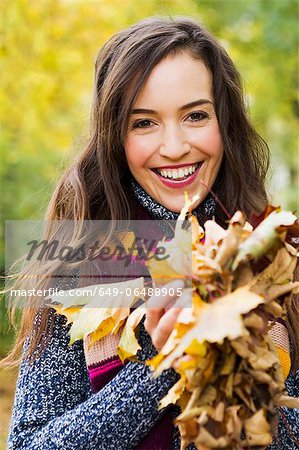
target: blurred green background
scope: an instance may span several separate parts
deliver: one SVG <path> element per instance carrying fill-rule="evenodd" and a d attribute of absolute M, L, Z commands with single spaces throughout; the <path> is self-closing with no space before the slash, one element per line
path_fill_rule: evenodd
<path fill-rule="evenodd" d="M 281 204 L 284 208 L 298 209 L 298 132 L 296 128 L 299 114 L 297 95 L 298 63 L 296 57 L 298 38 L 298 0 L 145 0 L 26 0 L 0 0 L 1 30 L 1 45 L 0 52 L 2 88 L 0 95 L 1 127 L 1 206 L 2 210 L 1 245 L 1 271 L 4 267 L 4 253 L 3 224 L 5 219 L 41 219 L 56 182 L 68 162 L 83 148 L 88 129 L 88 119 L 93 79 L 93 65 L 98 48 L 115 32 L 149 15 L 186 15 L 196 18 L 207 26 L 222 43 L 237 65 L 244 81 L 251 117 L 257 129 L 271 147 L 272 165 L 268 182 L 270 196 L 273 204 Z M 0 356 L 4 356 L 12 340 L 13 333 L 9 331 L 4 301 L 0 309 Z M 14 384 L 1 383 L 11 387 L 8 391 L 2 390 L 4 412 L 9 417 Z M 7 419 L 0 430 L 0 446 L 4 447 Z"/>

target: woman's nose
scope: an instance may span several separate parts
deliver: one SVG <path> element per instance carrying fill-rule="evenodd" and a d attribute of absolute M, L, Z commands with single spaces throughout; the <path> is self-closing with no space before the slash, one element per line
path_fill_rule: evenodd
<path fill-rule="evenodd" d="M 191 151 L 191 146 L 185 137 L 181 130 L 170 128 L 165 130 L 163 134 L 159 148 L 160 155 L 170 159 L 177 160 L 183 156 Z"/>

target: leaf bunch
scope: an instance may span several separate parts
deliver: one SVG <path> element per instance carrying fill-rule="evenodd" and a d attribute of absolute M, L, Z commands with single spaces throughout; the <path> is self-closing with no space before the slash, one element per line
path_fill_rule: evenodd
<path fill-rule="evenodd" d="M 284 302 L 292 292 L 297 292 L 299 283 L 293 281 L 297 253 L 295 248 L 286 242 L 287 233 L 292 234 L 297 227 L 296 218 L 292 213 L 275 209 L 254 229 L 247 223 L 243 214 L 238 211 L 232 218 L 226 230 L 213 221 L 205 222 L 205 233 L 194 217 L 189 218 L 192 244 L 192 271 L 189 275 L 192 279 L 193 292 L 192 307 L 183 309 L 168 340 L 158 355 L 149 362 L 157 377 L 165 369 L 172 367 L 180 374 L 180 378 L 161 402 L 160 409 L 171 403 L 178 403 L 182 410 L 176 421 L 180 431 L 182 450 L 193 442 L 199 450 L 215 448 L 241 449 L 244 445 L 254 447 L 269 445 L 275 430 L 275 406 L 299 407 L 299 399 L 286 396 L 281 364 L 272 341 L 268 333 L 274 319 L 284 316 Z M 153 278 L 163 276 L 157 262 L 153 262 L 150 267 Z"/>

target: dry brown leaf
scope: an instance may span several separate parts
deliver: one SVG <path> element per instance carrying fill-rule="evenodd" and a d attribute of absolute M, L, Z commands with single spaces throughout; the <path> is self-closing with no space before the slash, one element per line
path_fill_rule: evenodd
<path fill-rule="evenodd" d="M 272 440 L 272 436 L 269 424 L 266 419 L 264 410 L 261 409 L 248 419 L 244 421 L 245 428 L 247 441 L 249 445 L 253 446 L 254 445 L 264 446 L 270 444 Z"/>
<path fill-rule="evenodd" d="M 229 227 L 227 231 L 227 235 L 225 239 L 223 239 L 216 256 L 215 259 L 220 266 L 225 266 L 230 259 L 236 254 L 242 234 L 244 223 L 245 225 L 245 215 L 238 211 L 234 215 L 230 221 Z"/>

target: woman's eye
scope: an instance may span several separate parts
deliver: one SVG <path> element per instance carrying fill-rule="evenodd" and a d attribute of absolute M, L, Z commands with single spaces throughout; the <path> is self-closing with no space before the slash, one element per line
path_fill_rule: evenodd
<path fill-rule="evenodd" d="M 205 113 L 201 112 L 193 112 L 195 113 L 191 113 L 188 118 L 193 122 L 197 122 L 207 118 L 209 116 Z"/>
<path fill-rule="evenodd" d="M 148 128 L 152 125 L 152 121 L 151 121 L 147 119 L 143 119 L 145 120 L 140 120 L 136 122 L 132 125 L 132 128 Z"/>

